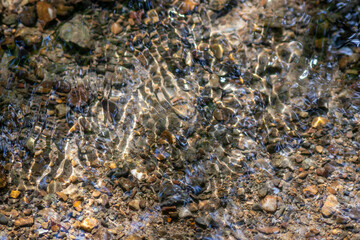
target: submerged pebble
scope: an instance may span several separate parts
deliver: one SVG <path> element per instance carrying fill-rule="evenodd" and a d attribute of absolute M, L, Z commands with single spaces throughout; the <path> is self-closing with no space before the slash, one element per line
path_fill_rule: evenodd
<path fill-rule="evenodd" d="M 278 202 L 277 197 L 273 195 L 269 195 L 262 199 L 261 202 L 261 208 L 266 211 L 272 213 L 276 211 L 277 210 L 277 206 Z"/>
<path fill-rule="evenodd" d="M 46 25 L 49 22 L 56 18 L 56 11 L 55 9 L 50 3 L 42 1 L 40 2 L 39 0 L 36 5 L 36 10 L 39 21 L 42 25 Z"/>
<path fill-rule="evenodd" d="M 98 222 L 97 219 L 96 219 L 92 217 L 88 217 L 90 218 L 86 218 L 81 222 L 80 227 L 83 230 L 87 232 L 91 232 L 94 228 L 98 226 Z"/>

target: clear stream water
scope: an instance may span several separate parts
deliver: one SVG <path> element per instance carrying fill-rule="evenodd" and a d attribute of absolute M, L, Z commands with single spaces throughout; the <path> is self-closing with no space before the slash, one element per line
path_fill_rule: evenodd
<path fill-rule="evenodd" d="M 37 11 L 37 25 L 25 26 L 23 18 L 8 25 L 11 5 L 4 4 L 1 33 L 0 64 L 0 105 L 2 113 L 0 117 L 0 192 L 0 213 L 8 217 L 10 223 L 0 225 L 1 239 L 17 238 L 13 230 L 37 238 L 72 237 L 78 239 L 114 238 L 142 236 L 148 239 L 268 239 L 310 238 L 317 239 L 357 239 L 359 226 L 359 104 L 360 85 L 359 76 L 359 1 L 228 1 L 222 0 L 186 1 L 127 1 L 120 3 L 95 2 L 90 4 L 81 2 L 45 5 L 49 12 L 55 6 L 58 18 L 40 26 L 44 13 Z M 32 209 L 34 222 L 18 229 L 15 219 L 23 217 L 24 208 Z M 32 7 L 40 8 L 39 4 L 31 3 L 25 6 L 19 5 L 12 12 L 23 15 Z M 82 224 L 88 218 L 96 218 L 95 230 L 89 231 Z M 16 217 L 10 214 L 11 209 L 16 209 L 21 213 Z M 12 195 L 14 190 L 21 192 L 19 198 Z M 54 228 L 43 227 L 49 221 Z"/>

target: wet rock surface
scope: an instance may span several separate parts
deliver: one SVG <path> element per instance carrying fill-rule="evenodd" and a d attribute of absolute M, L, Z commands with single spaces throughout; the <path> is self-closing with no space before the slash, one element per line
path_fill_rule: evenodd
<path fill-rule="evenodd" d="M 58 30 L 58 36 L 67 43 L 70 43 L 82 48 L 86 48 L 88 49 L 92 48 L 92 44 L 93 45 L 90 32 L 89 27 L 85 21 L 85 20 L 81 19 L 81 15 L 80 17 L 79 15 L 74 17 L 71 21 L 64 23 Z"/>
<path fill-rule="evenodd" d="M 358 239 L 360 204 L 359 180 L 360 164 L 359 70 L 358 18 L 360 10 L 354 1 L 335 1 L 333 5 L 322 1 L 234 1 L 221 0 L 199 1 L 191 0 L 169 1 L 2 1 L 0 5 L 0 129 L 0 239 L 87 239 L 303 239 Z"/>
<path fill-rule="evenodd" d="M 25 227 L 30 226 L 34 224 L 34 219 L 31 217 L 27 217 L 23 218 L 20 218 L 16 219 L 14 223 L 15 227 Z"/>

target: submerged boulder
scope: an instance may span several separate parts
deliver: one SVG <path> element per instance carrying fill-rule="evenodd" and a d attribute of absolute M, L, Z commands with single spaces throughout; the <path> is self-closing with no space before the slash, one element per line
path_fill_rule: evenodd
<path fill-rule="evenodd" d="M 89 27 L 84 20 L 79 17 L 74 17 L 71 21 L 67 22 L 60 27 L 58 31 L 58 35 L 62 40 L 71 45 L 73 45 L 73 44 L 85 49 L 91 49 L 93 45 L 93 42 L 91 38 L 90 29 Z"/>

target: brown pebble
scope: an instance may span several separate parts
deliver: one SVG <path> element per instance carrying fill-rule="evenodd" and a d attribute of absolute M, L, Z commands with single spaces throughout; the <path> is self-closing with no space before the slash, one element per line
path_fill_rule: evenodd
<path fill-rule="evenodd" d="M 306 118 L 310 115 L 308 114 L 310 113 L 303 111 L 299 113 L 300 117 L 305 118 Z"/>
<path fill-rule="evenodd" d="M 116 35 L 120 33 L 120 31 L 121 33 L 123 29 L 122 26 L 118 23 L 116 22 L 112 24 L 111 27 L 111 32 Z"/>
<path fill-rule="evenodd" d="M 199 4 L 194 0 L 184 0 L 181 4 L 179 8 L 180 8 L 179 11 L 180 14 L 184 14 L 194 10 L 194 8 Z"/>
<path fill-rule="evenodd" d="M 327 191 L 331 194 L 336 194 L 336 190 L 335 189 L 331 187 L 327 187 Z"/>
<path fill-rule="evenodd" d="M 42 1 L 40 2 L 39 0 L 36 5 L 37 14 L 40 22 L 43 26 L 47 23 L 51 21 L 56 18 L 56 11 L 53 6 L 49 3 Z"/>
<path fill-rule="evenodd" d="M 341 70 L 345 70 L 346 67 L 348 63 L 348 56 L 344 56 L 340 58 L 338 63 Z"/>
<path fill-rule="evenodd" d="M 308 149 L 301 147 L 297 150 L 303 155 L 311 155 L 312 154 L 311 151 L 308 150 Z"/>
<path fill-rule="evenodd" d="M 296 163 L 301 163 L 304 159 L 304 157 L 300 155 L 298 155 L 298 157 L 297 155 L 295 159 Z"/>
<path fill-rule="evenodd" d="M 124 240 L 140 240 L 143 239 L 138 236 L 134 234 L 132 235 L 131 235 Z"/>
<path fill-rule="evenodd" d="M 168 143 L 172 144 L 176 143 L 176 138 L 169 130 L 165 130 L 161 133 L 161 137 L 163 137 Z"/>
<path fill-rule="evenodd" d="M 331 173 L 335 171 L 335 167 L 332 165 L 328 163 L 324 166 L 325 173 L 324 171 L 324 176 L 327 177 L 330 175 L 331 175 Z"/>
<path fill-rule="evenodd" d="M 43 222 L 41 225 L 42 228 L 44 229 L 48 229 L 49 225 L 49 222 Z"/>
<path fill-rule="evenodd" d="M 144 10 L 142 9 L 138 11 L 131 11 L 129 15 L 130 18 L 133 19 L 136 24 L 139 25 L 141 24 L 142 15 L 144 14 Z"/>
<path fill-rule="evenodd" d="M 72 6 L 67 6 L 63 3 L 58 3 L 54 6 L 56 6 L 56 14 L 60 16 L 65 16 L 72 12 L 74 9 L 74 7 Z"/>
<path fill-rule="evenodd" d="M 271 234 L 280 232 L 280 228 L 279 228 L 275 226 L 276 227 L 264 226 L 263 227 L 259 227 L 258 230 L 260 232 L 266 234 Z"/>
<path fill-rule="evenodd" d="M 350 220 L 350 218 L 346 216 L 340 214 L 336 216 L 336 222 L 342 224 L 348 223 Z"/>
<path fill-rule="evenodd" d="M 303 189 L 303 192 L 305 196 L 313 196 L 317 194 L 318 192 L 318 190 L 316 186 L 314 185 L 310 185 L 312 186 L 307 186 L 307 187 Z"/>
<path fill-rule="evenodd" d="M 56 193 L 60 199 L 64 201 L 65 202 L 66 202 L 68 198 L 67 195 L 61 192 L 56 192 Z"/>
<path fill-rule="evenodd" d="M 195 212 L 198 211 L 198 205 L 195 203 L 190 203 L 189 205 L 189 209 L 191 212 Z"/>
<path fill-rule="evenodd" d="M 143 209 L 146 207 L 146 201 L 145 200 L 141 200 L 140 203 L 140 208 Z"/>
<path fill-rule="evenodd" d="M 92 195 L 94 198 L 98 198 L 101 194 L 101 192 L 97 190 L 94 190 L 92 194 Z"/>
<path fill-rule="evenodd" d="M 318 38 L 320 39 L 315 39 L 315 47 L 318 49 L 323 49 L 327 41 L 327 39 L 325 38 Z"/>
<path fill-rule="evenodd" d="M 315 150 L 319 153 L 321 154 L 322 153 L 324 148 L 323 147 L 318 145 L 318 146 L 315 147 Z"/>
<path fill-rule="evenodd" d="M 135 200 L 130 201 L 129 204 L 129 208 L 135 211 L 138 211 L 140 208 L 140 200 L 135 199 Z"/>
<path fill-rule="evenodd" d="M 76 220 L 73 225 L 73 227 L 77 229 L 78 228 L 80 228 L 81 224 L 81 222 L 77 220 Z"/>
<path fill-rule="evenodd" d="M 42 81 L 44 82 L 40 82 L 42 83 L 38 85 L 36 89 L 36 93 L 45 94 L 49 93 L 52 90 L 53 86 L 53 82 L 49 81 Z"/>
<path fill-rule="evenodd" d="M 214 118 L 218 121 L 223 121 L 225 120 L 226 122 L 227 118 L 227 117 L 222 109 L 216 109 L 213 113 Z"/>
<path fill-rule="evenodd" d="M 16 221 L 15 219 L 15 223 L 14 223 L 16 227 L 22 227 L 31 226 L 34 224 L 34 220 L 33 217 L 26 217 L 22 218 L 18 218 Z"/>
<path fill-rule="evenodd" d="M 308 176 L 308 172 L 306 170 L 305 172 L 301 172 L 298 176 L 300 179 L 304 179 Z"/>
<path fill-rule="evenodd" d="M 54 232 L 58 232 L 60 229 L 58 225 L 56 224 L 55 224 L 51 226 L 51 230 Z"/>
<path fill-rule="evenodd" d="M 86 218 L 81 222 L 80 227 L 81 229 L 85 231 L 90 232 L 96 227 L 98 226 L 98 222 L 95 218 L 91 217 L 90 218 Z"/>
<path fill-rule="evenodd" d="M 128 21 L 129 25 L 131 26 L 135 25 L 135 21 L 131 18 L 129 18 Z"/>
<path fill-rule="evenodd" d="M 353 132 L 352 131 L 348 131 L 346 134 L 346 137 L 351 139 L 353 136 Z"/>
<path fill-rule="evenodd" d="M 117 167 L 116 163 L 112 162 L 111 164 L 110 162 L 109 168 L 112 169 L 118 168 Z"/>
<path fill-rule="evenodd" d="M 23 212 L 25 216 L 28 216 L 32 214 L 32 210 L 30 209 L 25 209 Z"/>
<path fill-rule="evenodd" d="M 211 49 L 217 59 L 221 59 L 223 56 L 223 49 L 221 45 L 219 44 L 213 44 L 212 46 L 211 44 Z"/>
<path fill-rule="evenodd" d="M 336 210 L 339 204 L 337 199 L 336 196 L 331 194 L 327 197 L 325 202 L 321 209 L 321 213 L 326 217 L 330 217 Z"/>
<path fill-rule="evenodd" d="M 19 216 L 19 211 L 15 210 L 17 209 L 13 209 L 9 212 L 5 212 L 4 214 L 8 216 L 13 216 L 11 217 L 15 218 Z"/>
<path fill-rule="evenodd" d="M 202 210 L 209 210 L 209 209 L 211 202 L 210 200 L 202 200 L 204 201 L 200 201 L 198 205 L 199 209 Z"/>
<path fill-rule="evenodd" d="M 35 25 L 36 21 L 35 7 L 34 6 L 26 7 L 26 5 L 23 9 L 23 10 L 19 15 L 19 21 L 25 25 L 26 26 L 30 27 L 34 25 Z"/>
<path fill-rule="evenodd" d="M 164 206 L 166 207 L 162 207 L 161 210 L 162 214 L 167 214 L 167 213 L 176 211 L 176 206 Z"/>
<path fill-rule="evenodd" d="M 318 176 L 324 176 L 325 174 L 325 169 L 323 168 L 317 168 L 316 171 L 315 171 Z"/>
<path fill-rule="evenodd" d="M 99 203 L 104 207 L 110 206 L 109 205 L 109 199 L 108 195 L 104 194 L 102 194 L 98 200 Z"/>
<path fill-rule="evenodd" d="M 313 228 L 311 229 L 309 230 L 311 231 L 306 232 L 305 235 L 306 238 L 310 238 L 314 237 L 319 234 L 319 231 L 317 229 Z"/>

